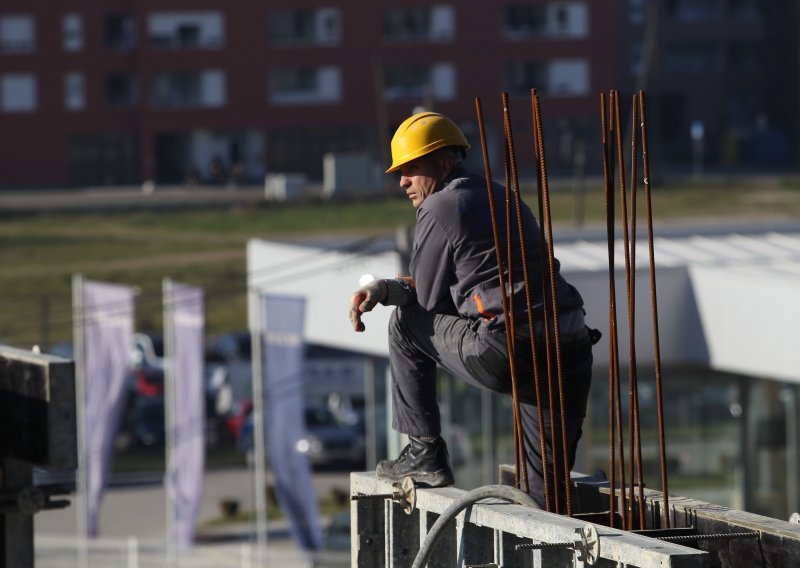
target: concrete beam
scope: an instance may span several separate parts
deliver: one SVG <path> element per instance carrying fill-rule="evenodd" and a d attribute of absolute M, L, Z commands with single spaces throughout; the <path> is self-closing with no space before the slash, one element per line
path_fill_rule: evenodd
<path fill-rule="evenodd" d="M 574 519 L 498 500 L 494 503 L 480 502 L 462 513 L 464 522 L 480 527 L 486 527 L 535 542 L 561 543 L 573 541 L 576 529 L 585 527 L 587 523 Z M 600 539 L 600 558 L 633 567 L 648 568 L 665 567 L 684 568 L 709 567 L 709 558 L 706 552 L 595 524 Z M 464 495 L 466 491 L 452 487 L 433 489 L 417 489 L 417 508 L 422 512 L 440 515 L 455 501 Z M 374 494 L 391 493 L 393 489 L 390 484 L 377 480 L 374 473 L 351 473 L 351 493 Z M 466 558 L 470 555 L 462 548 L 459 552 L 460 558 Z M 512 553 L 504 546 L 502 556 Z M 469 547 L 469 540 L 461 542 L 462 547 Z M 361 523 L 361 519 L 354 519 L 354 524 Z M 363 566 L 359 563 L 353 566 Z"/>

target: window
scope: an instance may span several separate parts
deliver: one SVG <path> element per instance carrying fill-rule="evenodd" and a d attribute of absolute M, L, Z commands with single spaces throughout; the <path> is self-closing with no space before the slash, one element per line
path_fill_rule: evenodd
<path fill-rule="evenodd" d="M 0 17 L 0 52 L 5 53 L 28 53 L 35 51 L 35 40 L 34 21 L 32 16 L 28 15 L 5 15 Z"/>
<path fill-rule="evenodd" d="M 428 97 L 434 100 L 451 100 L 456 96 L 455 78 L 456 73 L 454 65 L 449 63 L 440 63 L 432 65 L 422 64 L 388 65 L 384 71 L 385 79 L 385 97 L 387 101 L 412 100 L 419 100 Z"/>
<path fill-rule="evenodd" d="M 338 102 L 341 98 L 341 80 L 339 67 L 330 66 L 315 68 L 306 67 L 288 68 L 277 68 L 272 70 L 269 76 L 269 99 L 272 104 L 322 104 Z"/>
<path fill-rule="evenodd" d="M 112 49 L 123 51 L 131 51 L 136 44 L 135 25 L 132 15 L 120 14 L 112 14 L 105 17 L 104 27 L 105 35 L 105 45 Z"/>
<path fill-rule="evenodd" d="M 77 14 L 65 14 L 62 20 L 62 39 L 63 49 L 68 52 L 74 52 L 83 50 L 83 21 L 81 15 Z"/>
<path fill-rule="evenodd" d="M 225 41 L 224 18 L 222 12 L 212 11 L 207 11 L 188 12 L 155 12 L 149 15 L 147 26 L 150 46 L 162 48 L 200 48 L 207 49 L 219 48 L 223 46 Z"/>
<path fill-rule="evenodd" d="M 273 11 L 270 15 L 269 24 L 270 44 L 277 46 L 324 45 L 335 45 L 340 42 L 341 34 L 341 18 L 339 8 L 331 7 L 327 7 L 314 10 L 287 10 Z"/>
<path fill-rule="evenodd" d="M 537 88 L 541 93 L 551 96 L 584 96 L 588 94 L 589 88 L 589 66 L 587 61 L 580 59 L 564 59 L 544 62 L 536 61 L 518 61 L 507 63 L 505 70 L 505 89 L 513 94 L 529 96 L 531 88 Z"/>
<path fill-rule="evenodd" d="M 226 97 L 226 87 L 224 71 L 218 70 L 207 70 L 200 72 L 181 72 L 155 73 L 152 77 L 150 88 L 151 104 L 154 108 L 218 108 L 225 105 Z"/>
<path fill-rule="evenodd" d="M 76 72 L 65 74 L 64 81 L 64 102 L 66 110 L 75 111 L 79 111 L 84 109 L 86 104 L 85 97 L 85 83 L 83 74 Z"/>
<path fill-rule="evenodd" d="M 533 62 L 525 61 L 523 62 L 512 62 L 506 65 L 505 74 L 505 89 L 511 94 L 525 95 L 530 93 L 530 90 L 535 87 L 543 93 L 547 92 L 546 86 L 547 76 L 547 64 L 542 62 Z"/>
<path fill-rule="evenodd" d="M 516 40 L 531 38 L 548 38 L 553 37 L 582 38 L 588 36 L 588 5 L 584 2 L 551 2 L 535 4 L 511 4 L 504 7 L 502 19 L 502 26 L 503 34 L 507 39 Z"/>
<path fill-rule="evenodd" d="M 135 107 L 138 103 L 138 84 L 135 75 L 129 74 L 111 74 L 106 76 L 105 83 L 105 99 L 108 106 L 112 108 L 128 108 Z"/>
<path fill-rule="evenodd" d="M 26 73 L 11 73 L 0 76 L 0 109 L 4 112 L 31 112 L 36 110 L 37 106 L 37 100 L 36 79 L 34 75 Z"/>
<path fill-rule="evenodd" d="M 453 39 L 455 34 L 454 15 L 452 6 L 444 5 L 423 6 L 412 6 L 394 7 L 387 10 L 384 17 L 384 37 L 387 41 L 394 42 L 419 41 L 448 41 Z"/>

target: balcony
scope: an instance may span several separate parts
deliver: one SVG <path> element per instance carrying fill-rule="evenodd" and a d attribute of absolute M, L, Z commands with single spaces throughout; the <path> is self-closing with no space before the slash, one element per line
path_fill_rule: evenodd
<path fill-rule="evenodd" d="M 226 101 L 226 92 L 225 73 L 220 70 L 208 70 L 200 72 L 185 72 L 155 73 L 152 77 L 150 88 L 150 105 L 156 109 L 178 109 L 219 108 L 224 106 Z"/>
<path fill-rule="evenodd" d="M 328 46 L 340 44 L 341 36 L 341 17 L 339 8 L 320 8 L 315 10 L 294 10 L 274 11 L 270 14 L 269 27 L 269 37 L 271 45 L 279 47 Z"/>
<path fill-rule="evenodd" d="M 147 28 L 149 45 L 154 48 L 161 49 L 221 49 L 225 43 L 224 17 L 221 12 L 156 12 L 148 15 Z"/>
<path fill-rule="evenodd" d="M 588 6 L 583 2 L 559 2 L 543 4 L 517 4 L 506 6 L 503 11 L 502 28 L 502 33 L 505 38 L 513 41 L 537 38 L 542 39 L 579 39 L 586 38 L 589 33 Z"/>
<path fill-rule="evenodd" d="M 272 70 L 269 79 L 269 102 L 274 105 L 302 105 L 335 103 L 341 100 L 341 85 L 340 70 L 336 67 L 306 68 L 280 68 Z"/>
<path fill-rule="evenodd" d="M 455 36 L 454 11 L 451 5 L 435 5 L 431 6 L 409 6 L 389 8 L 386 12 L 384 18 L 384 39 L 388 42 L 398 43 L 415 42 L 443 42 L 452 41 Z"/>

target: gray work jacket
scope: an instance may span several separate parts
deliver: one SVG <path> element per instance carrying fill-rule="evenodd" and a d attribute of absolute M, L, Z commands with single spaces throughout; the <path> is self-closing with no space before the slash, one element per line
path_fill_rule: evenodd
<path fill-rule="evenodd" d="M 442 189 L 427 197 L 418 209 L 410 270 L 415 283 L 416 301 L 423 309 L 437 313 L 459 315 L 473 321 L 475 328 L 482 327 L 489 331 L 503 331 L 505 326 L 486 180 L 459 167 L 451 175 Z M 539 226 L 529 208 L 523 203 L 522 214 L 531 297 L 535 318 L 540 318 L 543 304 L 542 283 L 542 252 Z M 512 270 L 514 286 L 513 305 L 517 326 L 528 321 L 516 215 L 512 197 Z M 564 280 L 559 271 L 559 264 L 556 259 L 555 264 L 559 310 L 563 311 L 581 307 L 583 302 L 579 292 Z M 507 265 L 505 188 L 496 184 L 493 191 L 498 232 L 502 243 L 503 263 Z M 412 302 L 414 290 L 405 285 L 401 299 L 396 286 L 390 285 L 389 304 L 401 305 Z M 549 280 L 546 289 L 549 298 Z"/>

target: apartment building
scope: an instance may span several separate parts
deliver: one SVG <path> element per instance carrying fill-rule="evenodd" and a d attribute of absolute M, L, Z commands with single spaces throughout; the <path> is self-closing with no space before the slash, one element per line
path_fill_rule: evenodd
<path fill-rule="evenodd" d="M 662 164 L 700 170 L 705 168 L 768 169 L 785 168 L 797 163 L 798 113 L 798 6 L 796 2 L 761 2 L 757 0 L 671 0 L 657 3 L 644 0 L 621 0 L 618 4 L 618 87 L 628 92 L 644 87 L 651 95 L 648 108 L 653 136 Z"/>
<path fill-rule="evenodd" d="M 547 162 L 568 164 L 571 145 L 581 136 L 595 137 L 599 91 L 614 87 L 613 0 L 508 0 L 490 3 L 471 0 L 454 3 L 325 1 L 317 0 L 232 3 L 215 0 L 179 1 L 74 0 L 56 5 L 39 1 L 5 0 L 0 13 L 0 187 L 118 185 L 153 180 L 159 183 L 238 181 L 259 182 L 267 172 L 297 172 L 320 178 L 325 152 L 367 152 L 382 164 L 393 128 L 419 105 L 446 113 L 461 124 L 474 144 L 478 145 L 474 97 L 481 97 L 494 147 L 501 141 L 500 91 L 511 93 L 515 137 L 526 143 L 530 138 L 530 87 L 539 89 L 546 119 L 546 135 L 555 142 Z"/>

